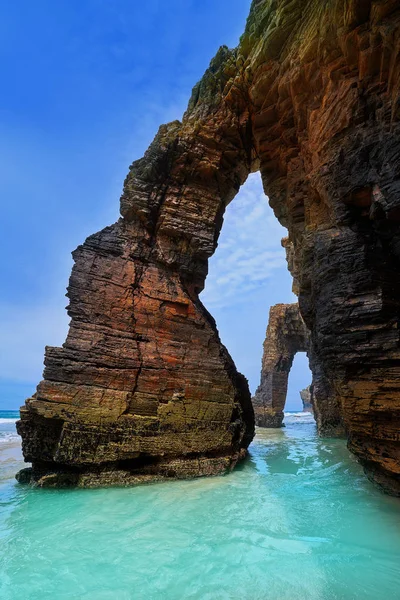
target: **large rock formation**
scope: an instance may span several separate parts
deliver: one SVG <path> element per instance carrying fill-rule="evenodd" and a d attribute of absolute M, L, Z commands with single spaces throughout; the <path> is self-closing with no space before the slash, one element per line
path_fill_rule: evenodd
<path fill-rule="evenodd" d="M 303 408 L 303 412 L 308 412 L 313 413 L 312 395 L 311 390 L 311 386 L 309 386 L 300 391 L 300 397 L 302 402 Z"/>
<path fill-rule="evenodd" d="M 262 361 L 261 381 L 253 400 L 254 411 L 257 425 L 263 427 L 279 427 L 283 426 L 284 410 L 287 392 L 289 374 L 296 352 L 309 352 L 309 333 L 299 312 L 298 303 L 293 304 L 279 304 L 271 307 L 270 311 Z"/>
<path fill-rule="evenodd" d="M 214 321 L 198 299 L 207 273 L 207 261 L 215 249 L 225 207 L 248 175 L 252 159 L 247 147 L 250 137 L 249 115 L 240 90 L 230 92 L 229 104 L 225 97 L 228 80 L 236 70 L 237 53 L 222 48 L 202 80 L 195 89 L 183 122 L 174 122 L 162 127 L 144 157 L 131 165 L 121 199 L 121 220 L 91 237 L 73 253 L 75 263 L 68 287 L 70 325 L 69 334 L 62 348 L 46 347 L 44 379 L 22 410 L 18 430 L 22 437 L 25 460 L 33 462 L 33 469 L 21 475 L 46 486 L 68 483 L 80 485 L 128 484 L 171 477 L 187 477 L 220 473 L 230 469 L 243 457 L 254 434 L 254 417 L 247 382 L 237 371 L 232 360 L 220 341 Z"/>
<path fill-rule="evenodd" d="M 309 359 L 309 364 L 312 374 L 312 404 L 319 434 L 323 436 L 336 437 L 343 437 L 345 433 L 342 412 L 338 399 L 332 391 L 312 343 L 310 332 L 307 328 L 301 316 L 298 303 L 291 304 L 279 304 L 271 306 L 263 353 L 260 384 L 253 399 L 256 424 L 261 427 L 274 428 L 283 426 L 284 410 L 287 395 L 288 379 L 293 360 L 297 352 L 306 352 Z M 294 275 L 294 283 L 298 275 L 295 270 L 288 255 L 289 266 Z M 288 241 L 284 240 L 284 246 Z"/>
<path fill-rule="evenodd" d="M 201 82 L 195 88 L 183 121 L 162 127 L 143 159 L 132 165 L 121 200 L 121 221 L 91 237 L 74 253 L 75 263 L 69 287 L 71 326 L 64 348 L 47 348 L 44 379 L 21 413 L 20 429 L 26 459 L 33 461 L 33 479 L 57 482 L 64 476 L 74 482 L 131 481 L 138 477 L 186 476 L 220 471 L 233 465 L 244 452 L 254 432 L 248 389 L 219 340 L 214 323 L 198 299 L 207 271 L 207 261 L 215 249 L 225 209 L 251 170 L 260 169 L 266 193 L 279 221 L 288 228 L 302 316 L 309 330 L 319 385 L 340 406 L 350 445 L 372 478 L 393 494 L 400 493 L 400 357 L 399 353 L 400 221 L 400 6 L 397 0 L 254 0 L 240 46 L 235 50 L 221 49 Z"/>

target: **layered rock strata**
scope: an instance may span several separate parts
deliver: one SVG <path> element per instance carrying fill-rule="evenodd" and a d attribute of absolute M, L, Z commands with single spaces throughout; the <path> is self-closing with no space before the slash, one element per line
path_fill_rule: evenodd
<path fill-rule="evenodd" d="M 305 324 L 300 312 L 298 303 L 291 304 L 278 304 L 271 307 L 264 345 L 260 384 L 253 399 L 256 423 L 259 427 L 274 428 L 283 426 L 284 410 L 287 397 L 288 379 L 294 357 L 299 352 L 307 353 L 312 376 L 311 386 L 299 393 L 308 399 L 308 410 L 314 413 L 318 431 L 321 436 L 330 437 L 345 437 L 345 429 L 341 406 L 331 388 L 313 346 L 311 335 Z M 292 256 L 291 251 L 287 254 L 289 267 L 294 276 L 294 289 L 296 289 L 296 270 L 291 260 Z M 283 244 L 288 252 L 287 240 L 283 240 Z"/>
<path fill-rule="evenodd" d="M 38 481 L 67 474 L 75 482 L 99 482 L 104 472 L 119 481 L 140 477 L 184 476 L 228 469 L 242 456 L 253 434 L 252 411 L 247 387 L 218 338 L 214 322 L 198 300 L 207 271 L 207 261 L 215 249 L 225 209 L 251 170 L 260 169 L 266 193 L 278 219 L 288 230 L 296 271 L 300 311 L 310 333 L 319 385 L 340 409 L 351 447 L 365 467 L 369 476 L 390 493 L 400 494 L 400 360 L 399 348 L 400 248 L 400 4 L 395 0 L 254 0 L 242 40 L 236 50 L 221 49 L 201 82 L 196 86 L 183 120 L 162 127 L 143 159 L 132 165 L 121 200 L 121 221 L 91 237 L 74 254 L 75 263 L 69 287 L 71 329 L 63 348 L 47 348 L 44 379 L 21 413 L 19 426 L 25 457 L 34 463 L 32 477 Z"/>
<path fill-rule="evenodd" d="M 283 423 L 288 384 L 288 378 L 295 354 L 299 352 L 309 352 L 309 333 L 299 312 L 298 303 L 293 304 L 279 304 L 270 308 L 269 319 L 264 346 L 264 351 L 262 360 L 261 381 L 253 400 L 256 424 L 261 427 L 281 427 Z"/>
<path fill-rule="evenodd" d="M 254 433 L 254 417 L 247 382 L 237 371 L 231 358 L 220 341 L 214 321 L 198 298 L 207 273 L 207 259 L 215 250 L 224 209 L 245 179 L 250 168 L 251 156 L 246 145 L 249 135 L 249 120 L 241 93 L 232 90 L 229 105 L 223 94 L 230 72 L 236 71 L 236 54 L 222 48 L 195 90 L 183 123 L 175 122 L 162 127 L 144 157 L 131 165 L 121 199 L 121 218 L 117 223 L 90 237 L 72 254 L 75 262 L 68 287 L 70 326 L 68 336 L 62 348 L 46 347 L 44 379 L 22 410 L 18 430 L 22 437 L 25 460 L 32 462 L 32 470 L 21 475 L 41 485 L 90 485 L 125 484 L 175 477 L 182 478 L 227 472 L 244 456 Z"/>
<path fill-rule="evenodd" d="M 311 390 L 311 386 L 308 386 L 308 387 L 300 391 L 300 397 L 302 402 L 303 408 L 303 412 L 308 412 L 313 413 L 312 395 Z"/>

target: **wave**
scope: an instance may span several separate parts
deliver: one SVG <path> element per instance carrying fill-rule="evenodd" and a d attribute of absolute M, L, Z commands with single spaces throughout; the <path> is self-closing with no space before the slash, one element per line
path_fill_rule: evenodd
<path fill-rule="evenodd" d="M 303 411 L 301 412 L 285 412 L 284 415 L 286 417 L 301 417 L 308 416 L 312 416 L 314 415 L 310 412 Z"/>
<path fill-rule="evenodd" d="M 17 423 L 15 422 L 20 419 L 17 418 L 0 418 L 0 424 L 4 424 Z"/>
<path fill-rule="evenodd" d="M 300 424 L 310 424 L 314 423 L 315 425 L 315 420 L 313 414 L 309 412 L 305 412 L 291 413 L 285 412 L 284 423 L 293 425 Z"/>
<path fill-rule="evenodd" d="M 0 433 L 0 444 L 15 442 L 20 440 L 18 434 L 14 433 L 7 433 L 4 432 Z"/>

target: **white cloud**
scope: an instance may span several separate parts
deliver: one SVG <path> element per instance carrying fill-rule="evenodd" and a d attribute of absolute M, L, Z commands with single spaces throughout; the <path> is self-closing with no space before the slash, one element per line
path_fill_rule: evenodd
<path fill-rule="evenodd" d="M 284 249 L 281 246 L 281 240 L 288 232 L 281 226 L 273 214 L 263 190 L 260 175 L 256 173 L 251 175 L 236 197 L 228 207 L 226 211 L 218 248 L 214 256 L 210 259 L 208 276 L 205 289 L 201 297 L 206 306 L 211 309 L 220 308 L 243 302 L 253 291 L 266 283 L 277 270 L 287 269 Z"/>
<path fill-rule="evenodd" d="M 210 263 L 210 270 L 202 300 L 210 310 L 213 310 L 244 303 L 254 291 L 276 281 L 275 276 L 280 272 L 287 274 L 285 254 L 280 241 L 287 231 L 279 225 L 268 204 L 268 200 L 263 192 L 259 176 L 252 175 L 227 210 L 218 248 Z M 60 346 L 64 341 L 67 333 L 69 319 L 64 308 L 67 302 L 63 295 L 70 268 L 70 258 L 58 274 L 53 273 L 53 282 L 48 282 L 48 289 L 52 289 L 53 296 L 42 304 L 32 304 L 27 297 L 23 303 L 13 305 L 5 302 L 0 303 L 0 379 L 36 383 L 41 379 L 45 345 Z M 67 250 L 59 249 L 60 253 Z"/>

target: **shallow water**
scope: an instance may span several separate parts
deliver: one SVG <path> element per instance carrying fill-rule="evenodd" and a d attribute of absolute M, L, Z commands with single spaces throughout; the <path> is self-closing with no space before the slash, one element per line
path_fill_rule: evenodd
<path fill-rule="evenodd" d="M 292 416 L 284 430 L 259 430 L 248 460 L 229 476 L 159 484 L 128 489 L 77 490 L 62 491 L 32 489 L 17 485 L 10 477 L 10 463 L 0 478 L 0 599 L 7 600 L 71 599 L 162 600 L 196 599 L 201 600 L 400 600 L 400 501 L 381 495 L 366 479 L 356 461 L 347 451 L 343 440 L 319 440 L 310 418 Z M 13 465 L 15 470 L 20 466 L 14 449 Z M 4 451 L 0 443 L 0 458 Z"/>

